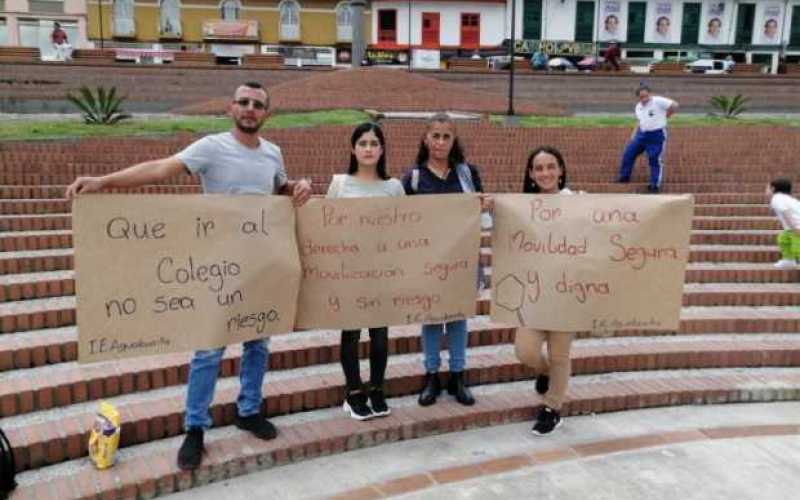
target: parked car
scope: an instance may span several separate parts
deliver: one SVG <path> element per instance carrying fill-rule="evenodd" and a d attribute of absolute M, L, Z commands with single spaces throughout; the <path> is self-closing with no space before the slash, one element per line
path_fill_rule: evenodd
<path fill-rule="evenodd" d="M 717 59 L 699 59 L 691 63 L 687 64 L 687 67 L 691 73 L 700 74 L 722 74 L 731 72 L 732 69 L 735 63 L 733 61 Z"/>

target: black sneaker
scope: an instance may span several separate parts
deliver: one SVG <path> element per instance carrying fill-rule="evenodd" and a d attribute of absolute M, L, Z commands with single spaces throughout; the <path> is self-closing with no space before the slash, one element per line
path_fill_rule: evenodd
<path fill-rule="evenodd" d="M 391 412 L 386 402 L 385 395 L 382 388 L 372 388 L 369 394 L 370 405 L 372 413 L 375 417 L 379 417 L 388 416 Z"/>
<path fill-rule="evenodd" d="M 559 412 L 544 405 L 537 415 L 536 421 L 532 429 L 532 433 L 536 435 L 545 435 L 550 433 L 561 425 L 562 421 Z"/>
<path fill-rule="evenodd" d="M 650 185 L 649 184 L 647 189 L 649 193 L 653 194 L 657 194 L 661 191 L 660 190 L 659 186 Z"/>
<path fill-rule="evenodd" d="M 237 416 L 235 424 L 237 428 L 251 432 L 253 435 L 262 440 L 269 440 L 274 439 L 277 435 L 277 431 L 274 425 L 267 419 L 259 414 L 249 416 L 245 417 Z"/>
<path fill-rule="evenodd" d="M 188 428 L 186 435 L 178 453 L 178 465 L 181 470 L 192 470 L 197 468 L 201 463 L 204 450 L 203 442 L 204 432 L 202 428 Z"/>
<path fill-rule="evenodd" d="M 549 389 L 549 375 L 541 375 L 537 376 L 535 384 L 535 389 L 538 394 L 542 395 L 546 393 Z"/>
<path fill-rule="evenodd" d="M 362 421 L 367 420 L 375 416 L 367 403 L 367 397 L 364 393 L 359 391 L 347 395 L 343 404 L 344 411 L 349 413 L 351 418 Z"/>

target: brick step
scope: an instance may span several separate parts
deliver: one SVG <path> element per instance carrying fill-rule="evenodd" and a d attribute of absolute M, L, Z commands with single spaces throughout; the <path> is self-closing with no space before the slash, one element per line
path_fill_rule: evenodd
<path fill-rule="evenodd" d="M 72 229 L 71 214 L 67 213 L 61 214 L 5 215 L 0 215 L 0 232 L 9 232 Z M 700 231 L 706 230 L 721 231 L 754 230 L 782 230 L 780 223 L 775 217 L 695 217 L 693 221 L 693 229 Z"/>
<path fill-rule="evenodd" d="M 57 230 L 35 230 L 0 233 L 0 252 L 14 252 L 72 248 L 72 230 L 63 229 Z M 779 231 L 767 230 L 744 230 L 734 231 L 712 230 L 692 230 L 690 241 L 691 245 L 708 245 L 731 246 L 751 245 L 755 246 L 776 244 L 776 239 Z"/>
<path fill-rule="evenodd" d="M 70 213 L 63 213 L 61 214 L 39 214 L 7 215 L 0 215 L 0 232 L 14 232 L 31 231 L 54 230 L 72 230 L 72 218 Z"/>
<path fill-rule="evenodd" d="M 630 341 L 615 349 L 602 344 L 582 350 L 577 346 L 571 357 L 575 376 L 623 371 L 641 371 L 680 368 L 700 369 L 707 368 L 780 367 L 800 365 L 800 338 L 786 342 L 724 343 L 696 343 L 690 346 L 674 345 L 666 347 L 648 342 L 640 350 Z M 92 427 L 95 409 L 94 404 L 79 404 L 64 411 L 56 409 L 4 419 L 4 430 L 14 445 L 14 454 L 21 459 L 17 464 L 18 470 L 29 470 L 86 455 L 85 436 Z M 268 417 L 341 405 L 344 388 L 344 377 L 338 363 L 329 363 L 318 370 L 300 369 L 271 374 L 263 388 L 264 406 Z M 185 396 L 184 389 L 175 387 L 144 394 L 139 397 L 123 396 L 106 399 L 114 404 L 120 412 L 123 424 L 120 446 L 125 447 L 180 434 Z M 470 353 L 466 377 L 471 385 L 531 379 L 534 372 L 519 363 L 511 345 L 497 347 L 477 348 Z M 388 397 L 416 394 L 422 387 L 425 373 L 420 354 L 391 357 L 387 370 L 385 387 Z M 234 378 L 227 384 L 219 384 L 210 410 L 216 426 L 232 424 L 239 387 Z M 150 427 L 157 420 L 160 428 Z"/>
<path fill-rule="evenodd" d="M 782 226 L 776 217 L 736 217 L 732 216 L 724 217 L 702 217 L 694 216 L 692 227 L 695 230 L 722 230 L 726 231 L 733 230 L 781 230 Z"/>
<path fill-rule="evenodd" d="M 713 198 L 709 198 L 708 203 L 700 202 L 700 195 L 696 195 L 695 216 L 716 217 L 767 217 L 771 215 L 767 204 L 744 204 L 728 203 L 712 204 L 713 201 L 721 201 L 718 197 L 720 193 L 716 193 Z M 0 215 L 49 214 L 62 214 L 71 212 L 71 202 L 63 198 L 53 199 L 18 199 L 12 200 L 0 199 Z M 316 194 L 324 193 L 321 186 L 314 184 Z M 750 196 L 746 193 L 741 196 Z"/>
<path fill-rule="evenodd" d="M 62 199 L 64 196 L 67 185 L 49 185 L 45 186 L 0 186 L 0 198 L 12 200 L 19 199 Z M 186 194 L 201 193 L 201 188 L 199 184 L 197 185 L 149 185 L 136 188 L 124 188 L 103 190 L 107 193 L 124 194 Z"/>
<path fill-rule="evenodd" d="M 309 419 L 277 418 L 279 434 L 275 440 L 265 442 L 233 429 L 212 429 L 206 436 L 206 453 L 201 467 L 192 473 L 177 469 L 176 457 L 182 438 L 166 439 L 176 418 L 172 412 L 165 418 L 153 417 L 122 429 L 148 436 L 153 443 L 120 450 L 118 464 L 106 471 L 95 471 L 86 459 L 79 458 L 81 440 L 68 433 L 75 425 L 64 430 L 70 441 L 58 434 L 51 441 L 33 443 L 33 458 L 71 460 L 63 464 L 20 475 L 20 485 L 14 500 L 69 500 L 83 498 L 149 498 L 292 462 L 403 440 L 476 428 L 532 420 L 535 408 L 543 402 L 526 381 L 507 383 L 475 388 L 479 404 L 465 408 L 446 397 L 431 409 L 414 405 L 412 398 L 390 399 L 392 416 L 367 422 L 357 422 L 332 411 L 318 410 L 307 412 Z M 800 374 L 797 369 L 777 368 L 743 370 L 715 369 L 692 371 L 656 371 L 631 377 L 627 374 L 573 377 L 562 413 L 567 416 L 676 405 L 797 400 L 800 384 Z M 309 394 L 309 403 L 327 402 L 326 390 Z M 508 377 L 504 374 L 485 382 L 505 381 Z"/>
<path fill-rule="evenodd" d="M 28 231 L 4 233 L 0 234 L 0 251 L 7 252 L 55 249 L 72 248 L 72 230 L 56 230 L 46 231 Z"/>
<path fill-rule="evenodd" d="M 80 365 L 75 362 L 64 362 L 54 366 L 18 370 L 0 374 L 0 417 L 4 418 L 101 399 L 185 384 L 188 378 L 188 352 L 148 357 L 145 364 L 141 358 Z M 699 368 L 695 359 L 678 362 L 664 361 L 675 353 L 698 352 L 708 353 L 747 347 L 752 363 L 752 352 L 766 352 L 778 345 L 800 351 L 800 336 L 793 335 L 746 334 L 742 335 L 706 335 L 699 337 L 673 337 L 582 338 L 576 342 L 572 357 L 575 373 L 582 373 L 582 366 L 595 366 L 596 362 L 583 359 L 589 356 L 618 357 L 613 372 L 642 369 L 626 365 L 625 359 L 656 351 L 669 368 Z M 287 370 L 339 362 L 338 331 L 308 333 L 298 342 L 298 334 L 275 336 L 271 346 L 270 371 Z M 487 346 L 503 347 L 514 343 L 514 329 L 483 328 L 473 322 L 469 337 L 470 347 Z M 404 327 L 391 330 L 389 350 L 391 355 L 401 355 L 421 352 L 418 328 Z M 240 345 L 232 345 L 226 351 L 221 369 L 222 378 L 237 377 L 241 354 Z M 368 358 L 368 341 L 362 339 L 360 353 L 362 359 Z M 800 363 L 800 353 L 796 351 L 792 358 Z"/>
<path fill-rule="evenodd" d="M 780 253 L 776 245 L 692 245 L 690 248 L 689 263 L 704 262 L 712 262 L 763 263 L 774 262 L 780 259 Z M 492 266 L 492 258 L 491 249 L 486 248 L 482 248 L 481 253 L 480 260 L 483 265 Z"/>
<path fill-rule="evenodd" d="M 726 204 L 710 205 L 695 205 L 694 216 L 723 217 L 767 217 L 771 215 L 768 204 Z"/>
<path fill-rule="evenodd" d="M 729 283 L 690 283 L 685 286 L 684 305 L 799 305 L 796 295 L 800 296 L 800 288 L 794 283 L 739 283 L 734 279 Z M 11 275 L 0 275 L 0 303 L 57 297 L 75 296 L 74 271 L 65 270 Z M 485 268 L 484 271 L 488 281 L 487 285 L 491 284 L 492 268 Z M 786 271 L 787 277 L 800 272 L 799 268 L 795 270 L 775 270 Z M 484 310 L 479 306 L 478 311 Z"/>
<path fill-rule="evenodd" d="M 32 251 L 8 252 L 0 252 L 0 275 L 65 270 L 70 270 L 74 268 L 73 251 L 70 247 L 66 249 L 56 249 Z"/>
<path fill-rule="evenodd" d="M 61 199 L 35 199 L 13 200 L 4 200 L 0 199 L 0 214 L 50 214 L 71 213 L 71 202 L 63 198 Z"/>
<path fill-rule="evenodd" d="M 661 192 L 665 194 L 692 193 L 736 193 L 740 192 L 751 193 L 756 193 L 764 190 L 765 182 L 754 183 L 738 182 L 718 182 L 696 183 L 692 182 L 686 183 L 669 182 L 665 181 L 661 187 Z M 646 192 L 647 182 L 620 184 L 609 180 L 605 182 L 569 182 L 572 189 L 595 193 Z M 520 190 L 520 182 L 518 178 L 513 192 Z"/>
<path fill-rule="evenodd" d="M 579 336 L 601 335 L 606 336 L 651 336 L 685 334 L 734 333 L 755 333 L 766 332 L 789 333 L 800 332 L 800 308 L 785 306 L 752 307 L 744 306 L 728 306 L 704 307 L 692 306 L 681 309 L 681 319 L 678 331 L 638 331 L 634 330 L 616 331 L 607 331 L 596 334 L 582 331 Z M 15 329 L 0 335 L 0 372 L 17 368 L 27 368 L 77 360 L 77 330 L 73 327 L 50 326 L 46 324 L 42 328 L 23 330 Z M 480 330 L 482 335 L 505 335 L 510 330 L 506 325 L 491 323 L 486 316 L 470 319 L 470 330 Z M 46 313 L 55 315 L 55 321 L 75 311 L 71 309 Z M 475 307 L 488 307 L 488 292 L 484 292 L 482 299 L 487 305 Z M 29 313 L 28 319 L 24 320 L 31 324 L 34 320 Z M 32 313 L 40 318 L 45 312 Z M 16 320 L 18 316 L 9 316 Z"/>
<path fill-rule="evenodd" d="M 52 185 L 65 186 L 72 183 L 78 175 L 102 175 L 119 170 L 115 165 L 89 170 L 85 174 L 81 171 L 86 168 L 87 163 L 81 159 L 71 173 L 30 173 L 20 172 L 10 173 L 0 161 L 0 169 L 5 173 L 0 173 L 0 185 L 5 186 L 29 186 Z M 158 184 L 169 184 L 192 185 L 198 184 L 198 180 L 188 174 L 171 177 L 169 180 Z"/>

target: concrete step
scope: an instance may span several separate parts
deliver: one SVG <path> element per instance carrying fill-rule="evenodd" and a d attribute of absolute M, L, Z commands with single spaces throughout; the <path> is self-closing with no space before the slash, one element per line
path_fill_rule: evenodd
<path fill-rule="evenodd" d="M 125 447 L 120 451 L 118 465 L 107 471 L 97 471 L 82 457 L 81 438 L 68 440 L 62 435 L 75 436 L 69 432 L 81 428 L 76 424 L 61 425 L 66 431 L 45 442 L 31 443 L 32 433 L 15 434 L 12 443 L 19 439 L 20 446 L 34 450 L 32 457 L 40 464 L 49 459 L 70 462 L 20 474 L 21 487 L 14 499 L 67 500 L 82 498 L 149 498 L 296 461 L 430 435 L 530 420 L 541 399 L 531 388 L 529 381 L 489 385 L 475 388 L 478 404 L 471 407 L 461 406 L 446 397 L 433 408 L 415 406 L 412 398 L 391 398 L 392 416 L 360 423 L 343 416 L 338 410 L 313 409 L 298 416 L 291 415 L 274 419 L 279 429 L 279 436 L 273 441 L 260 441 L 229 426 L 213 429 L 206 436 L 206 453 L 201 467 L 192 473 L 177 469 L 176 457 L 181 437 L 167 438 L 177 418 L 172 412 L 164 419 L 147 412 L 138 417 L 140 425 L 123 425 L 123 433 L 147 436 L 149 443 Z M 800 387 L 800 370 L 789 368 L 764 368 L 760 369 L 714 369 L 573 377 L 562 415 L 567 416 L 674 405 L 797 400 Z M 317 403 L 319 395 L 325 400 L 325 391 L 317 391 L 308 401 Z M 232 416 L 219 419 L 219 424 L 229 424 Z"/>

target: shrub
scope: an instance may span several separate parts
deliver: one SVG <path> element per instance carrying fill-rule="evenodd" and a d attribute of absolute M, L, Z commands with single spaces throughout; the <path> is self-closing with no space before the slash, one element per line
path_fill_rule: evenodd
<path fill-rule="evenodd" d="M 742 112 L 748 109 L 744 106 L 750 99 L 739 94 L 731 98 L 722 95 L 711 97 L 710 103 L 715 112 L 713 114 L 731 119 L 735 118 Z"/>
<path fill-rule="evenodd" d="M 124 112 L 121 107 L 122 103 L 126 98 L 125 96 L 116 97 L 116 87 L 111 87 L 108 91 L 102 86 L 96 88 L 96 96 L 86 85 L 79 88 L 79 94 L 75 95 L 68 93 L 66 97 L 70 101 L 82 111 L 85 123 L 90 124 L 115 124 L 121 120 L 131 118 L 131 115 Z"/>

